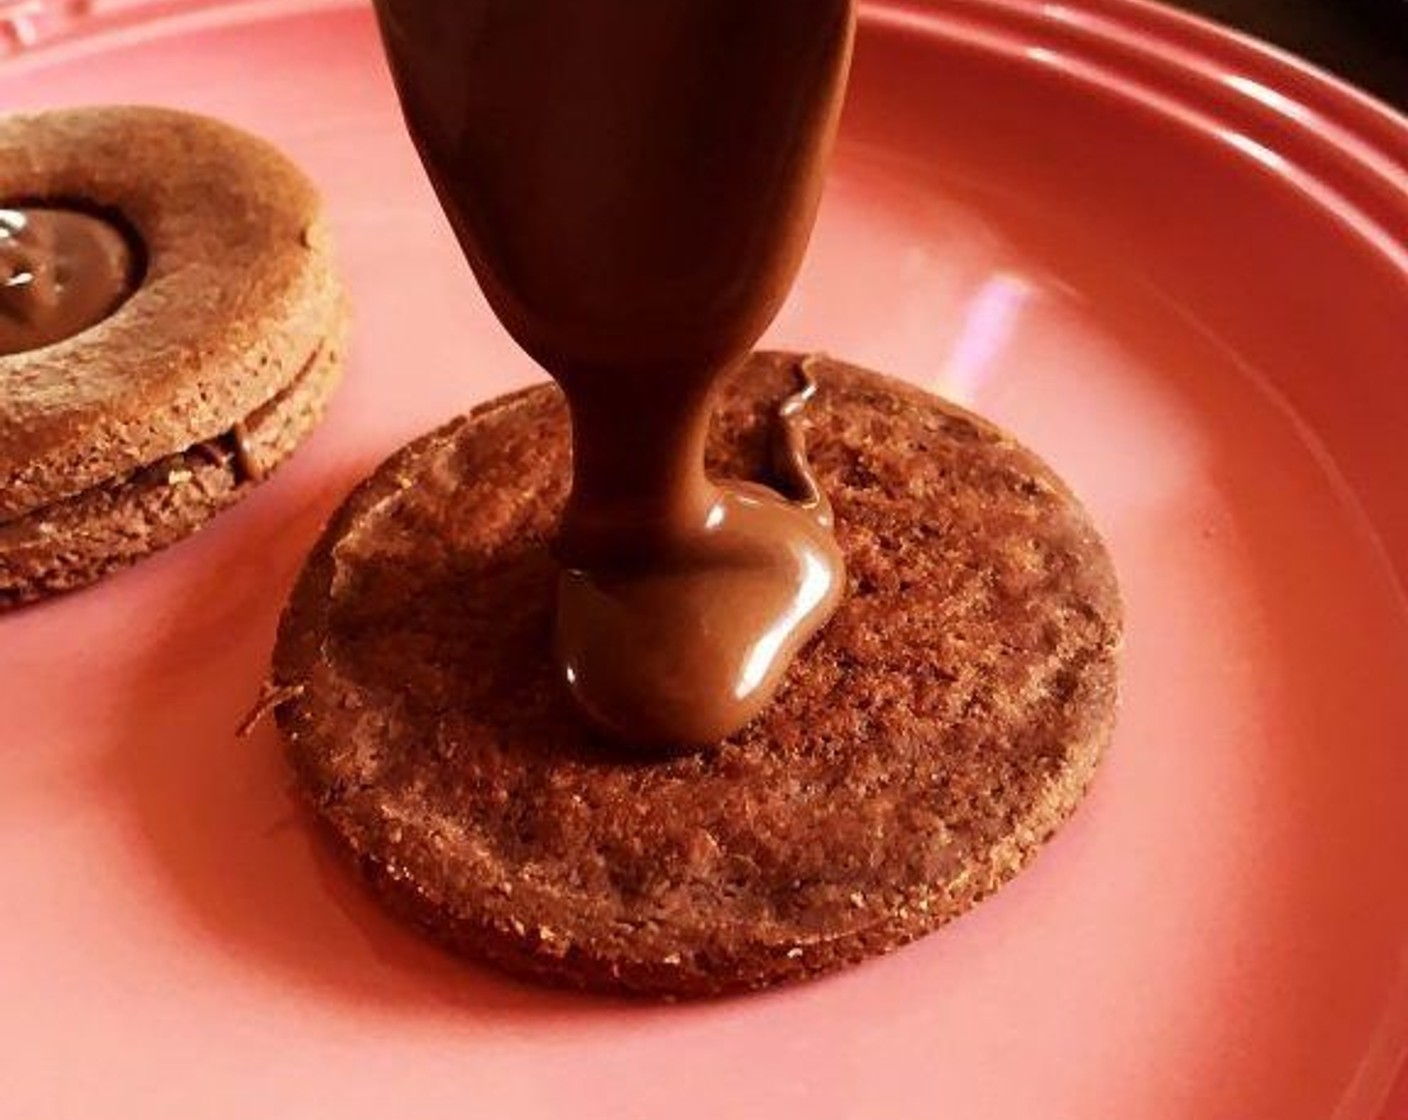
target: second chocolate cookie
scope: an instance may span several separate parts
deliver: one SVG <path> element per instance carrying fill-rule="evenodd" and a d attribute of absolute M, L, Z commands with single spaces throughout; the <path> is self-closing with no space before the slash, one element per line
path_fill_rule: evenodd
<path fill-rule="evenodd" d="M 258 483 L 296 447 L 316 423 L 341 371 L 347 314 L 319 194 L 304 174 L 269 143 L 210 118 L 158 108 L 106 107 L 17 116 L 0 121 L 0 450 L 0 610 L 86 584 L 192 532 Z"/>

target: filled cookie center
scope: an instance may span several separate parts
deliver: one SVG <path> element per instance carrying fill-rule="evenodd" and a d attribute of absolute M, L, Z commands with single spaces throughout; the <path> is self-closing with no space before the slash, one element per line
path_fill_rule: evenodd
<path fill-rule="evenodd" d="M 76 335 L 110 316 L 133 292 L 138 258 L 127 235 L 116 225 L 99 217 L 73 209 L 41 207 L 0 208 L 0 356 L 38 349 Z"/>

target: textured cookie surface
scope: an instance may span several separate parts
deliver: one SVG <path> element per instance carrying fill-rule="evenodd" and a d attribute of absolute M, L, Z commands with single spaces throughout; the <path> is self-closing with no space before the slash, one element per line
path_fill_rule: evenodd
<path fill-rule="evenodd" d="M 1121 611 L 1109 557 L 1079 504 L 1043 464 L 991 425 L 905 385 L 827 360 L 812 368 L 822 389 L 809 414 L 811 457 L 832 498 L 849 569 L 848 599 L 793 667 L 776 701 L 752 724 L 715 748 L 647 764 L 623 758 L 582 729 L 555 682 L 547 653 L 556 577 L 548 546 L 570 484 L 567 415 L 557 390 L 544 386 L 492 402 L 400 451 L 355 492 L 325 532 L 284 615 L 273 682 L 288 691 L 276 712 L 304 791 L 336 839 L 390 904 L 457 948 L 524 974 L 587 987 L 684 996 L 737 991 L 822 972 L 897 947 L 962 912 L 1014 875 L 1079 802 L 1111 732 Z M 710 437 L 715 476 L 764 478 L 767 410 L 793 388 L 793 357 L 761 354 L 724 392 Z"/>
<path fill-rule="evenodd" d="M 292 384 L 222 435 L 163 458 L 136 471 L 8 521 L 0 521 L 0 611 L 85 586 L 191 534 L 224 509 L 236 503 L 288 457 L 319 420 L 341 370 L 341 356 L 330 341 Z"/>

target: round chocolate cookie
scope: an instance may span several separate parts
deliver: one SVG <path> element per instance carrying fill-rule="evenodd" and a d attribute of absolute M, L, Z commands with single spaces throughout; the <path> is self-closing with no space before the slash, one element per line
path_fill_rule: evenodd
<path fill-rule="evenodd" d="M 107 106 L 0 118 L 0 390 L 0 609 L 84 585 L 192 532 L 255 485 L 286 457 L 316 423 L 339 375 L 347 315 L 318 192 L 302 172 L 268 143 L 218 121 L 168 109 Z M 90 226 L 112 243 L 93 243 Z"/>
<path fill-rule="evenodd" d="M 545 385 L 493 401 L 399 451 L 350 497 L 315 550 L 282 621 L 270 695 L 304 792 L 341 846 L 390 904 L 457 948 L 523 974 L 585 987 L 679 996 L 718 994 L 813 975 L 898 947 L 966 910 L 1015 874 L 1078 804 L 1110 735 L 1115 708 L 1121 610 L 1111 561 L 1082 508 L 1046 465 L 992 425 L 917 389 L 834 361 L 810 364 L 820 391 L 810 413 L 810 458 L 832 501 L 850 576 L 846 602 L 800 657 L 775 700 L 749 727 L 715 747 L 651 762 L 618 753 L 583 728 L 555 677 L 548 652 L 557 572 L 548 549 L 570 484 L 569 427 L 561 394 Z M 715 476 L 765 479 L 772 406 L 794 389 L 794 355 L 760 354 L 723 391 L 711 432 L 710 467 Z"/>

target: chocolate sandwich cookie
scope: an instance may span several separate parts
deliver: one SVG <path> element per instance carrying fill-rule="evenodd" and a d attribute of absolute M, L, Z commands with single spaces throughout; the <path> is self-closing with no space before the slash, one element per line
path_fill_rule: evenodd
<path fill-rule="evenodd" d="M 807 431 L 813 468 L 832 502 L 849 585 L 833 621 L 800 653 L 771 704 L 741 731 L 710 747 L 642 760 L 592 732 L 574 707 L 549 657 L 558 569 L 550 552 L 570 486 L 570 424 L 560 391 L 544 385 L 493 401 L 401 450 L 350 496 L 313 553 L 282 621 L 269 695 L 303 791 L 337 843 L 386 902 L 457 949 L 527 976 L 589 988 L 675 996 L 717 995 L 815 975 L 896 948 L 965 911 L 1016 874 L 1079 803 L 1113 727 L 1121 611 L 1112 563 L 1081 505 L 1046 465 L 995 426 L 913 387 L 824 358 L 809 363 L 819 387 Z M 774 408 L 796 388 L 796 356 L 757 354 L 722 388 L 708 441 L 713 476 L 767 481 Z"/>
<path fill-rule="evenodd" d="M 218 121 L 178 111 L 140 107 L 104 107 L 15 116 L 0 120 L 0 609 L 81 586 L 189 534 L 266 477 L 316 424 L 340 372 L 347 313 L 318 193 L 304 174 L 270 144 Z"/>

